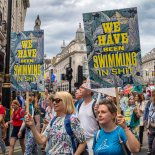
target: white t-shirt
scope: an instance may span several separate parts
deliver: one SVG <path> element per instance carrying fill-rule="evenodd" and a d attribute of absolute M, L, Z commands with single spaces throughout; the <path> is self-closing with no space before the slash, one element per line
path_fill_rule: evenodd
<path fill-rule="evenodd" d="M 92 105 L 94 102 L 94 100 L 92 100 L 89 104 L 85 105 L 84 106 L 84 101 L 80 107 L 78 115 L 78 117 L 80 121 L 81 125 L 84 130 L 85 135 L 86 139 L 88 139 L 94 137 L 94 132 L 98 130 L 99 130 L 99 126 L 97 122 L 95 117 L 94 116 L 92 109 Z"/>

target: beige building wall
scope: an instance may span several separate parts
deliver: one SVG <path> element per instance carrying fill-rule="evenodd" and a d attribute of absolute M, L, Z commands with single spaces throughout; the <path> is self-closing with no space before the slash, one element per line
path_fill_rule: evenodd
<path fill-rule="evenodd" d="M 13 0 L 12 7 L 12 32 L 19 32 L 24 30 L 24 24 L 26 15 L 27 9 L 28 8 L 30 7 L 30 3 L 29 0 Z"/>
<path fill-rule="evenodd" d="M 7 0 L 0 0 L 0 10 L 2 14 L 2 20 L 6 20 L 7 18 Z"/>
<path fill-rule="evenodd" d="M 142 60 L 143 74 L 144 81 L 147 83 L 154 83 L 155 85 L 155 49 L 152 49 L 151 51 L 144 56 L 143 56 Z"/>
<path fill-rule="evenodd" d="M 0 0 L 0 97 L 1 95 L 1 91 L 3 80 L 3 75 L 5 63 L 5 58 L 6 52 L 5 54 L 6 48 L 6 41 L 7 43 L 6 36 L 7 27 L 6 26 L 7 22 L 8 4 L 9 0 Z M 29 0 L 12 0 L 12 14 L 11 18 L 12 22 L 11 29 L 12 32 L 17 32 L 17 33 L 24 30 L 24 25 L 27 9 L 28 8 L 30 7 L 30 3 Z"/>
<path fill-rule="evenodd" d="M 69 57 L 73 58 L 72 59 L 71 68 L 72 66 L 73 71 L 72 76 L 73 74 L 72 84 L 71 82 L 72 92 L 74 89 L 74 83 L 77 82 L 78 78 L 78 67 L 79 65 L 83 66 L 83 74 L 86 78 L 88 75 L 88 71 L 87 58 L 86 47 L 85 43 L 84 32 L 80 24 L 79 27 L 76 32 L 76 36 L 74 40 L 72 40 L 66 47 L 64 43 L 61 49 L 60 53 L 56 55 L 55 59 L 54 68 L 55 66 L 54 73 L 56 76 L 57 83 L 56 83 L 58 90 L 67 91 L 69 90 L 69 82 L 65 80 L 62 81 L 61 78 L 61 74 L 65 74 L 66 72 L 66 68 L 69 64 Z"/>

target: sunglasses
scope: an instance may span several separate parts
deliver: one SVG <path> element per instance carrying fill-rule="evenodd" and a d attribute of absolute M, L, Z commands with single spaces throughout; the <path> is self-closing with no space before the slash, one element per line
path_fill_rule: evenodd
<path fill-rule="evenodd" d="M 54 100 L 53 98 L 53 102 L 58 103 L 63 100 L 59 98 L 55 98 Z"/>

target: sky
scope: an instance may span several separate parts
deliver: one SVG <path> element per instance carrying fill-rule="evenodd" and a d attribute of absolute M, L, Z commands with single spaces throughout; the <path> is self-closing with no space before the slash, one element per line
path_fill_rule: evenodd
<path fill-rule="evenodd" d="M 41 27 L 44 31 L 44 51 L 47 57 L 47 58 L 51 58 L 60 52 L 61 46 L 64 39 L 67 46 L 75 37 L 76 32 L 79 26 L 79 23 L 81 23 L 83 29 L 83 20 L 82 13 L 103 11 L 117 9 L 128 8 L 133 7 L 137 7 L 138 13 L 138 18 L 140 38 L 141 48 L 141 52 L 142 56 L 143 56 L 152 50 L 155 46 L 155 0 L 30 0 L 30 6 L 27 10 L 26 18 L 24 28 L 25 31 L 30 31 L 34 29 L 35 21 L 39 14 L 41 21 Z"/>

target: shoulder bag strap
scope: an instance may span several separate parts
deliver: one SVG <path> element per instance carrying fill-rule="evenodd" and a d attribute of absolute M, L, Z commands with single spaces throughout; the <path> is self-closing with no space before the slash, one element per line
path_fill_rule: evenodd
<path fill-rule="evenodd" d="M 67 114 L 69 115 L 66 115 L 64 123 L 65 124 L 65 128 L 67 133 L 70 137 L 72 145 L 73 151 L 75 153 L 77 148 L 74 140 L 75 138 L 74 134 L 71 128 L 71 121 L 70 120 L 71 114 Z"/>
<path fill-rule="evenodd" d="M 100 130 L 98 130 L 96 134 L 96 142 L 97 142 L 100 132 Z"/>
<path fill-rule="evenodd" d="M 57 117 L 56 116 L 54 117 L 53 118 L 51 122 L 50 125 L 52 127 L 53 124 Z"/>
<path fill-rule="evenodd" d="M 78 105 L 78 114 L 79 112 L 80 108 L 83 102 L 83 99 Z"/>
<path fill-rule="evenodd" d="M 120 136 L 120 130 L 119 128 L 118 135 L 119 141 L 122 147 L 124 154 L 124 155 L 128 155 L 125 145 L 127 144 L 124 144 L 124 143 Z"/>

